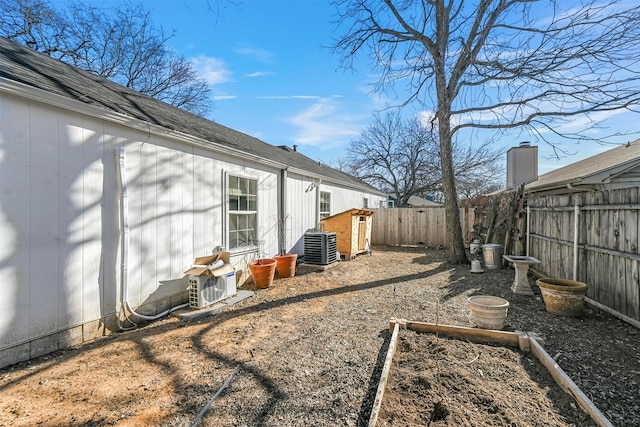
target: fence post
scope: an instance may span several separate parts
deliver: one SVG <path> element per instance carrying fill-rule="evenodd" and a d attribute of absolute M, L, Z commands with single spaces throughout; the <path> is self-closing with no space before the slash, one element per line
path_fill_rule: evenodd
<path fill-rule="evenodd" d="M 530 223 L 531 219 L 530 218 L 531 214 L 531 210 L 529 205 L 527 205 L 527 209 L 526 238 L 526 256 L 530 256 Z"/>
<path fill-rule="evenodd" d="M 578 280 L 578 249 L 579 243 L 578 245 L 579 231 L 579 218 L 580 208 L 578 204 L 576 204 L 574 210 L 574 234 L 573 257 L 573 280 L 576 281 Z"/>

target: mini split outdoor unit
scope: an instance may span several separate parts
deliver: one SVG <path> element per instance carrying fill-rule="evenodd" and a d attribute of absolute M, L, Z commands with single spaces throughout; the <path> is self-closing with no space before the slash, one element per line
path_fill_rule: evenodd
<path fill-rule="evenodd" d="M 235 295 L 236 289 L 235 271 L 231 271 L 219 276 L 189 276 L 189 306 L 192 308 L 202 308 L 228 297 Z"/>
<path fill-rule="evenodd" d="M 336 246 L 336 232 L 308 232 L 304 234 L 304 253 L 305 263 L 322 265 L 326 265 L 337 261 L 338 257 Z"/>

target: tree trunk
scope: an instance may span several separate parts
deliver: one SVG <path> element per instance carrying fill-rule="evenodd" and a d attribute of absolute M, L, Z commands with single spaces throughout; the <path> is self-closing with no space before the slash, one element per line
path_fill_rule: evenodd
<path fill-rule="evenodd" d="M 449 252 L 448 260 L 452 263 L 457 264 L 464 264 L 469 262 L 466 253 L 462 231 L 455 181 L 453 166 L 452 151 L 450 128 L 442 123 L 440 123 L 440 148 L 441 164 L 443 176 L 443 190 L 445 198 L 446 227 Z"/>
<path fill-rule="evenodd" d="M 446 78 L 446 55 L 449 39 L 449 18 L 447 8 L 442 0 L 438 0 L 436 7 L 436 23 L 437 27 L 435 45 L 431 51 L 434 61 L 436 88 L 438 103 L 437 113 L 440 151 L 446 219 L 446 229 L 449 254 L 448 261 L 454 264 L 464 264 L 469 263 L 465 250 L 459 211 L 453 163 L 451 121 L 451 112 L 452 98 Z"/>
<path fill-rule="evenodd" d="M 466 253 L 462 231 L 455 180 L 452 150 L 452 137 L 450 127 L 450 115 L 448 107 L 441 104 L 438 114 L 440 146 L 440 156 L 442 172 L 444 200 L 446 217 L 446 228 L 447 240 L 449 252 L 448 261 L 454 264 L 464 264 L 469 263 Z"/>

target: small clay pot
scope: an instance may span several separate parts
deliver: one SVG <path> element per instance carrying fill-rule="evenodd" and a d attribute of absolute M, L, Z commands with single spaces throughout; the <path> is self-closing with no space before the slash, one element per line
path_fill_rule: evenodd
<path fill-rule="evenodd" d="M 277 262 L 276 268 L 278 273 L 278 277 L 283 278 L 291 277 L 295 276 L 296 262 L 298 255 L 294 253 L 290 254 L 278 255 L 274 257 Z"/>
<path fill-rule="evenodd" d="M 269 258 L 264 259 L 259 259 L 251 261 L 248 264 L 256 288 L 261 289 L 265 289 L 272 285 L 277 263 L 275 259 Z"/>

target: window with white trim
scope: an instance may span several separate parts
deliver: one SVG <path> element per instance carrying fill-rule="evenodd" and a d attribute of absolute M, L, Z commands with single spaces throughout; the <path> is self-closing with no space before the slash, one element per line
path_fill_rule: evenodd
<path fill-rule="evenodd" d="M 368 197 L 364 197 L 363 200 L 363 208 L 365 209 L 369 208 L 369 199 Z"/>
<path fill-rule="evenodd" d="M 331 215 L 331 193 L 329 192 L 325 192 L 321 191 L 320 194 L 320 218 L 322 219 L 327 217 Z"/>
<path fill-rule="evenodd" d="M 228 227 L 229 239 L 228 243 L 229 249 L 256 245 L 257 213 L 257 180 L 253 179 L 233 176 L 228 176 Z"/>

